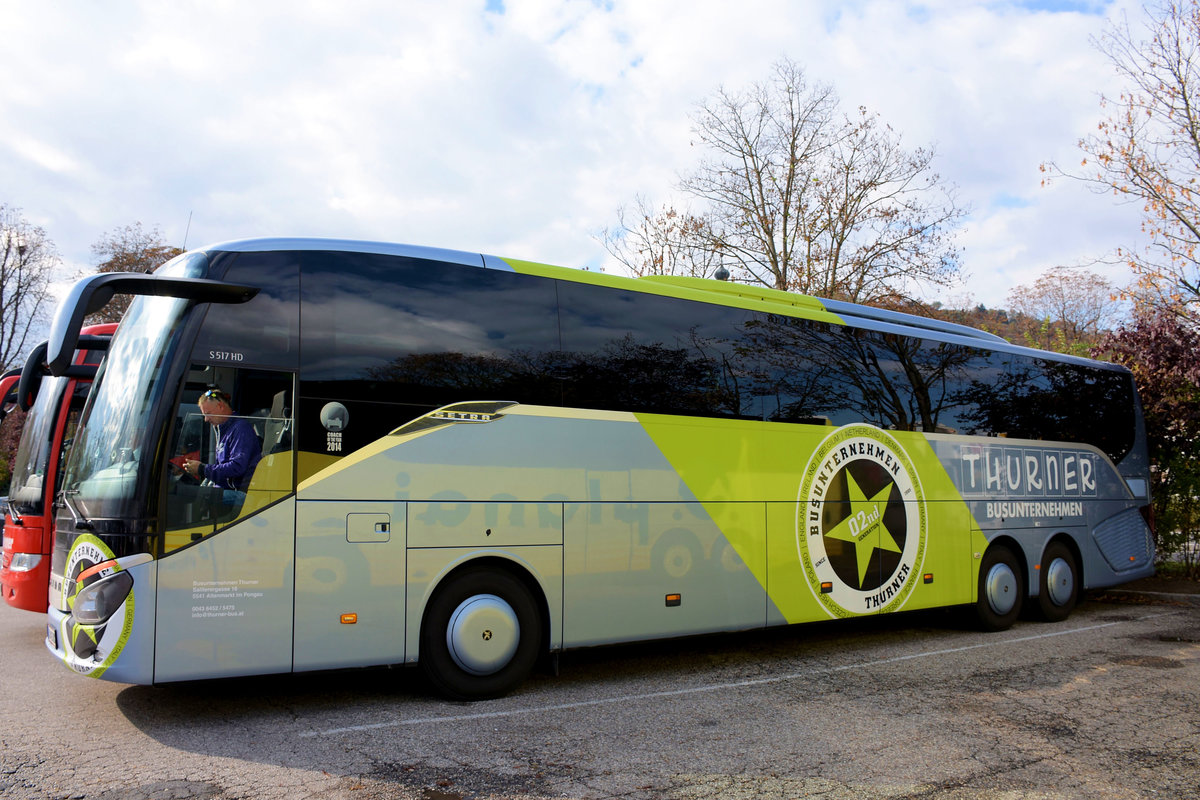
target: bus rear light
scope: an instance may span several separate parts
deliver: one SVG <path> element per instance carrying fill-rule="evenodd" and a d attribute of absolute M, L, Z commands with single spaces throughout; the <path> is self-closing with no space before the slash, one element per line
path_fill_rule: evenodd
<path fill-rule="evenodd" d="M 35 569 L 41 562 L 42 556 L 38 554 L 17 553 L 13 555 L 10 565 L 10 570 L 16 572 L 26 572 Z"/>

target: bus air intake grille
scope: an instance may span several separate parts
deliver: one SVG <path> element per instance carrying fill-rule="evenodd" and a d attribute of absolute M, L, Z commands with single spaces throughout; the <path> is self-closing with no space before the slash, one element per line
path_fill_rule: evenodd
<path fill-rule="evenodd" d="M 1138 509 L 1134 508 L 1120 513 L 1104 521 L 1095 528 L 1093 535 L 1100 552 L 1114 571 L 1121 572 L 1143 566 L 1153 558 L 1153 547 L 1149 531 Z"/>

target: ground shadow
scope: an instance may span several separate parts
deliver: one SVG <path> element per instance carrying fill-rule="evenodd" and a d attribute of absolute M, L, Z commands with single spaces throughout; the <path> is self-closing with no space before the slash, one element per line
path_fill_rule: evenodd
<path fill-rule="evenodd" d="M 334 776 L 372 779 L 416 789 L 439 785 L 439 769 L 410 754 L 423 750 L 416 743 L 429 729 L 393 726 L 389 721 L 458 719 L 528 707 L 590 702 L 629 694 L 731 680 L 771 679 L 791 672 L 818 673 L 848 650 L 874 651 L 919 637 L 957 641 L 972 628 L 971 615 L 962 609 L 945 609 L 814 623 L 801 626 L 569 651 L 557 660 L 558 675 L 550 662 L 510 697 L 475 704 L 446 701 L 435 695 L 418 670 L 410 668 L 346 670 L 186 682 L 155 687 L 129 687 L 116 695 L 120 712 L 145 735 L 164 745 L 197 754 L 293 768 L 322 770 Z M 555 793 L 550 786 L 504 784 L 508 777 L 482 769 L 468 781 L 477 791 Z M 350 734 L 328 734 L 342 726 L 354 728 Z"/>

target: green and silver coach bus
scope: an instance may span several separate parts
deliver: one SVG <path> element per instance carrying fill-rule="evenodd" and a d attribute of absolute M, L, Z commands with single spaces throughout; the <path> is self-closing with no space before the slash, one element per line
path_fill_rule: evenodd
<path fill-rule="evenodd" d="M 1026 607 L 1053 621 L 1067 617 L 1081 592 L 1153 573 L 1147 452 L 1139 403 L 1129 371 L 1113 365 L 1018 347 L 971 328 L 854 305 L 717 281 L 670 277 L 633 279 L 463 252 L 366 242 L 272 239 L 219 244 L 181 255 L 151 275 L 100 274 L 78 281 L 55 318 L 46 362 L 53 373 L 67 368 L 84 316 L 117 292 L 137 295 L 110 344 L 70 453 L 56 526 L 47 648 L 81 675 L 145 684 L 222 676 L 419 663 L 437 689 L 461 699 L 495 696 L 518 686 L 540 659 L 569 648 L 972 603 L 984 627 L 1004 630 Z M 263 454 L 244 493 L 197 485 L 172 464 L 185 457 L 210 462 L 216 443 L 196 400 L 218 386 L 255 428 Z"/>

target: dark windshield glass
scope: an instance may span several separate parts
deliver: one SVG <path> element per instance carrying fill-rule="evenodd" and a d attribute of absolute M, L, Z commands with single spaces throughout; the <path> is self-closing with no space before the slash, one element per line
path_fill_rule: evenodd
<path fill-rule="evenodd" d="M 64 485 L 66 499 L 86 518 L 112 518 L 128 516 L 139 485 L 145 487 L 146 475 L 154 442 L 147 439 L 151 416 L 164 390 L 163 380 L 190 302 L 180 298 L 136 296 L 123 318 L 98 375 L 69 459 Z M 205 277 L 208 259 L 201 253 L 188 253 L 164 266 L 157 274 L 186 277 Z"/>
<path fill-rule="evenodd" d="M 299 338 L 299 254 L 289 251 L 216 255 L 212 257 L 212 275 L 224 272 L 223 281 L 262 287 L 258 294 L 246 304 L 210 304 L 193 348 L 194 358 L 200 362 L 217 366 L 245 367 L 256 366 L 294 370 L 298 362 Z"/>
<path fill-rule="evenodd" d="M 31 514 L 36 515 L 44 513 L 44 488 L 53 447 L 55 428 L 64 390 L 69 380 L 65 377 L 45 377 L 39 388 L 34 404 L 27 413 L 14 466 L 10 488 L 10 503 L 19 514 Z"/>

